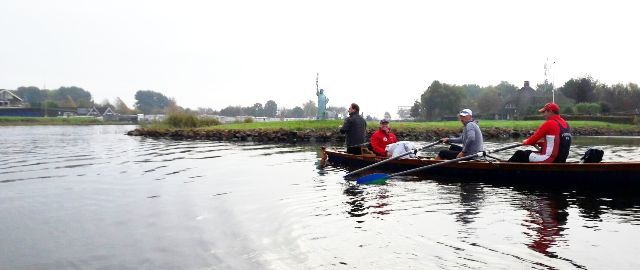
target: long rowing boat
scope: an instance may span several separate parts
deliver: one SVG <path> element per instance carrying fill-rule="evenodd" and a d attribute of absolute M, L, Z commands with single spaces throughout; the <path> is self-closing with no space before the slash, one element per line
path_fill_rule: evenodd
<path fill-rule="evenodd" d="M 516 163 L 497 160 L 488 158 L 446 164 L 418 172 L 417 176 L 428 179 L 441 180 L 459 180 L 506 181 L 513 183 L 550 183 L 554 184 L 563 183 L 596 184 L 613 184 L 620 187 L 629 185 L 640 186 L 640 162 L 611 162 L 589 163 L 570 162 L 566 163 Z M 344 166 L 348 168 L 360 168 L 384 160 L 385 158 L 372 155 L 354 155 L 333 149 L 322 148 L 322 158 L 327 160 L 332 165 Z M 396 171 L 403 171 L 442 162 L 426 157 L 393 160 L 371 170 Z M 364 171 L 363 175 L 374 171 Z"/>

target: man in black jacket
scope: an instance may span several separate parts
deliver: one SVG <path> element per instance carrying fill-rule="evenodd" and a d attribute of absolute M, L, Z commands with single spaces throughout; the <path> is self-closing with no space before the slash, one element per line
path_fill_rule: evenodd
<path fill-rule="evenodd" d="M 346 118 L 343 124 L 340 129 L 340 132 L 346 135 L 347 153 L 357 155 L 362 155 L 362 150 L 361 148 L 365 141 L 366 135 L 366 126 L 367 124 L 360 114 L 359 107 L 356 103 L 352 103 L 348 110 L 350 116 Z"/>

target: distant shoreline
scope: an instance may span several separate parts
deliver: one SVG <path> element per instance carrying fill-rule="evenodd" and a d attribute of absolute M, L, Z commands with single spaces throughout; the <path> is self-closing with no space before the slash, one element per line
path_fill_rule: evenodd
<path fill-rule="evenodd" d="M 105 121 L 97 118 L 87 117 L 72 117 L 68 118 L 58 117 L 0 117 L 0 126 L 22 126 L 55 125 L 69 125 L 73 126 L 78 125 L 135 125 L 135 123 L 115 121 Z"/>
<path fill-rule="evenodd" d="M 241 141 L 293 143 L 302 142 L 344 142 L 345 136 L 338 131 L 338 126 L 343 122 L 336 120 L 326 121 L 302 121 L 226 124 L 208 127 L 196 128 L 170 128 L 161 125 L 157 126 L 140 127 L 127 133 L 126 135 L 159 138 L 211 140 L 220 141 Z M 414 141 L 429 140 L 460 134 L 462 125 L 458 121 L 446 121 L 444 122 L 391 122 L 392 128 L 398 139 Z M 528 137 L 535 131 L 542 121 L 498 121 L 488 120 L 479 122 L 485 139 L 514 139 Z M 640 136 L 640 126 L 635 125 L 615 124 L 592 121 L 575 121 L 570 123 L 573 136 Z M 378 127 L 376 122 L 368 122 L 367 137 L 371 135 Z"/>

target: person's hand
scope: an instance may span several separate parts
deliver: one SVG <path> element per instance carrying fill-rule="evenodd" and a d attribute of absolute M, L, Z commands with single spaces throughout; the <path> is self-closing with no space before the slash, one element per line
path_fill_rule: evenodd
<path fill-rule="evenodd" d="M 450 138 L 442 138 L 439 140 L 443 143 L 447 143 L 449 139 Z"/>
<path fill-rule="evenodd" d="M 522 144 L 526 144 L 526 139 L 522 141 Z"/>
<path fill-rule="evenodd" d="M 465 153 L 461 152 L 456 156 L 456 158 L 460 158 L 464 156 L 464 154 Z"/>
<path fill-rule="evenodd" d="M 534 144 L 533 147 L 535 147 L 537 151 L 541 151 L 542 147 L 542 142 L 538 142 Z"/>

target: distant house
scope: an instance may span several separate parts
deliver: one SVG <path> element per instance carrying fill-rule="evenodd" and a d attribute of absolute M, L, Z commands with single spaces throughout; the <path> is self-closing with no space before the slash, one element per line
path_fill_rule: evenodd
<path fill-rule="evenodd" d="M 103 109 L 102 114 L 102 118 L 103 116 L 104 120 L 118 120 L 118 118 L 119 114 L 116 113 L 111 109 L 112 108 L 107 106 L 107 107 Z"/>
<path fill-rule="evenodd" d="M 326 111 L 326 118 L 329 119 L 337 119 L 339 118 L 339 114 L 337 112 L 331 111 Z"/>
<path fill-rule="evenodd" d="M 159 115 L 139 115 L 138 118 L 139 121 L 144 121 L 148 122 L 157 121 L 163 121 L 166 117 L 166 115 L 162 115 L 158 114 Z"/>
<path fill-rule="evenodd" d="M 103 115 L 97 110 L 95 106 L 93 107 L 87 112 L 86 116 L 90 116 L 99 117 Z"/>
<path fill-rule="evenodd" d="M 118 115 L 117 113 L 113 112 L 114 111 L 110 108 L 112 107 L 107 107 L 102 109 L 102 116 L 114 116 Z"/>
<path fill-rule="evenodd" d="M 91 109 L 92 108 L 77 108 L 76 114 L 79 115 L 84 116 L 88 115 L 88 114 Z"/>
<path fill-rule="evenodd" d="M 512 119 L 516 117 L 530 113 L 532 106 L 537 108 L 540 103 L 544 104 L 548 97 L 545 97 L 542 92 L 537 91 L 531 87 L 529 81 L 524 81 L 524 86 L 518 90 L 513 94 L 506 99 L 502 106 L 501 115 L 503 119 Z"/>
<path fill-rule="evenodd" d="M 113 116 L 118 114 L 114 113 L 112 109 L 110 108 L 112 107 L 106 107 L 106 109 L 104 109 L 102 115 L 105 116 Z"/>
<path fill-rule="evenodd" d="M 414 117 L 411 116 L 411 108 L 414 106 L 398 106 L 398 112 L 399 120 L 404 121 L 410 121 L 414 120 Z"/>
<path fill-rule="evenodd" d="M 4 89 L 0 90 L 0 107 L 24 107 L 24 102 L 21 98 L 10 91 L 8 90 Z"/>
<path fill-rule="evenodd" d="M 111 120 L 118 119 L 119 114 L 114 112 L 112 108 L 108 106 L 104 107 L 99 107 L 93 106 L 93 107 L 87 110 L 87 108 L 78 109 L 78 114 L 81 115 L 100 117 Z"/>

